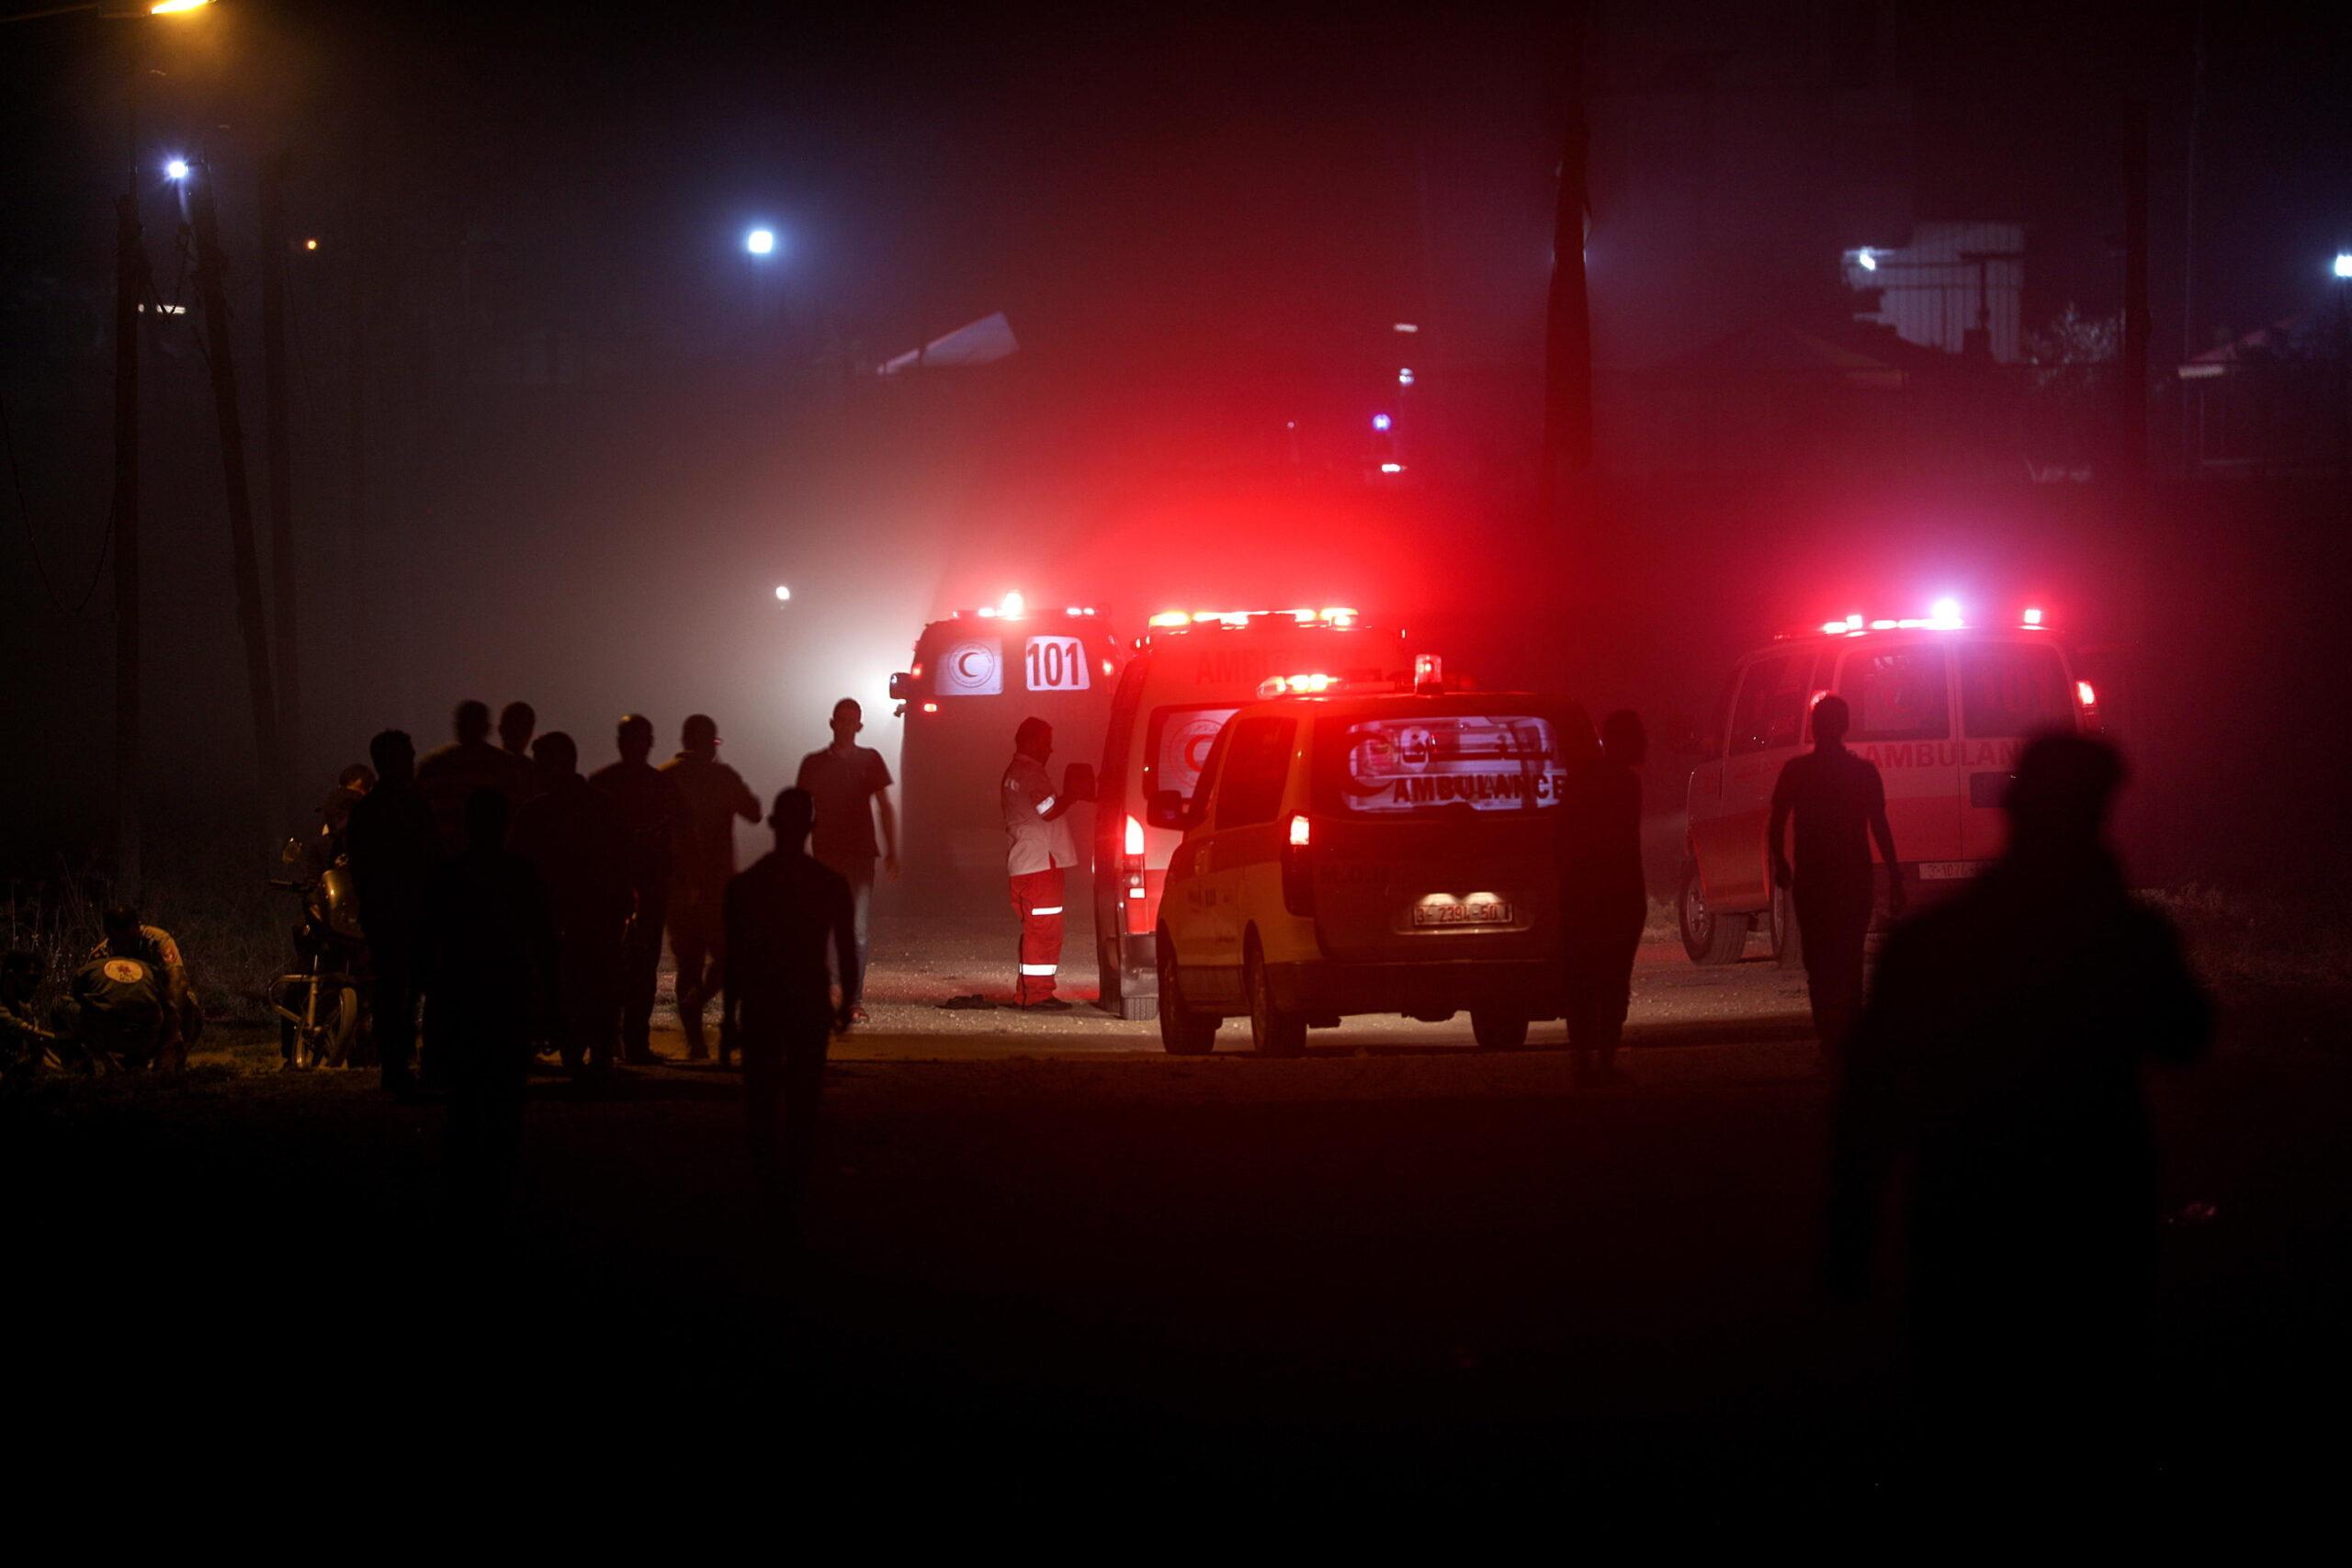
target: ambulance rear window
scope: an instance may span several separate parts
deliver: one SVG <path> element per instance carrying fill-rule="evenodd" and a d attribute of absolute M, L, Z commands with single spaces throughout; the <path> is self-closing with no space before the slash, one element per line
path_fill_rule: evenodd
<path fill-rule="evenodd" d="M 1153 769 L 1148 789 L 1175 791 L 1189 803 L 1194 796 L 1213 746 L 1221 729 L 1237 710 L 1237 706 L 1165 706 L 1155 709 L 1150 719 L 1147 754 Z"/>
<path fill-rule="evenodd" d="M 1315 762 L 1318 807 L 1375 817 L 1403 817 L 1436 814 L 1483 815 L 1547 809 L 1557 804 L 1566 770 L 1553 721 L 1533 714 L 1502 712 L 1376 716 L 1317 725 Z"/>
<path fill-rule="evenodd" d="M 2057 650 L 2050 647 L 2014 643 L 1981 643 L 1963 646 L 1959 654 L 1963 718 L 1969 737 L 1987 739 L 2018 738 L 2054 728 L 2073 728 L 2075 714 L 2063 664 Z"/>
<path fill-rule="evenodd" d="M 942 638 L 944 645 L 933 658 L 933 691 L 938 695 L 956 697 L 998 695 L 1003 692 L 1002 643 L 995 633 L 974 633 Z"/>
<path fill-rule="evenodd" d="M 1943 740 L 1951 738 L 1946 657 L 1942 647 L 1917 645 L 1848 650 L 1836 686 L 1851 706 L 1853 721 L 1847 739 L 1855 744 L 1897 741 Z"/>

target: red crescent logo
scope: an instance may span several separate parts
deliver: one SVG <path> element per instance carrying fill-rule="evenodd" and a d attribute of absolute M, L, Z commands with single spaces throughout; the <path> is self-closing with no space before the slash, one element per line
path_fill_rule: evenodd
<path fill-rule="evenodd" d="M 959 679 L 968 682 L 981 678 L 985 673 L 986 658 L 983 650 L 974 648 L 968 648 L 958 654 L 956 662 Z M 972 661 L 977 658 L 981 660 L 983 668 L 977 674 L 972 667 Z"/>

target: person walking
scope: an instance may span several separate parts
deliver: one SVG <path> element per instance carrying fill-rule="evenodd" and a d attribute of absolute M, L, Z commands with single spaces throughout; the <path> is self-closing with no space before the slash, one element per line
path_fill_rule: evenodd
<path fill-rule="evenodd" d="M 1646 754 L 1646 733 L 1636 713 L 1620 709 L 1603 720 L 1599 751 L 1571 768 L 1562 793 L 1562 915 L 1566 961 L 1567 1026 L 1576 1079 L 1580 1085 L 1622 1084 L 1628 1081 L 1614 1063 L 1630 1002 L 1631 974 L 1648 912 L 1640 843 L 1641 788 L 1639 772 Z"/>
<path fill-rule="evenodd" d="M 436 857 L 436 832 L 431 810 L 414 782 L 414 746 L 406 732 L 389 728 L 373 738 L 368 750 L 379 777 L 375 787 L 353 807 L 345 838 L 362 929 L 367 940 L 373 978 L 371 1010 L 382 1089 L 402 1097 L 413 1092 L 427 886 Z"/>
<path fill-rule="evenodd" d="M 2124 771 L 2118 754 L 2097 739 L 2061 734 L 2029 742 L 2008 792 L 2009 845 L 2002 859 L 1948 902 L 1899 927 L 1888 936 L 1869 1001 L 1848 1042 L 1835 1101 L 1826 1282 L 1848 1300 L 1866 1294 L 1883 1193 L 1897 1165 L 1908 1166 L 1905 1268 L 1909 1347 L 1930 1476 L 1947 1476 L 1973 1494 L 1978 1478 L 2064 1483 L 2154 1475 L 2132 1451 L 2145 1435 L 2147 1360 L 2160 1227 L 2154 1142 L 2140 1079 L 2145 1065 L 2193 1062 L 2209 1043 L 2212 1014 L 2165 919 L 2132 897 L 2102 829 Z"/>
<path fill-rule="evenodd" d="M 870 918 L 877 854 L 883 870 L 895 880 L 899 874 L 896 819 L 888 791 L 893 780 L 879 752 L 855 743 L 863 727 L 861 704 L 845 696 L 835 705 L 831 717 L 831 743 L 805 756 L 799 765 L 795 786 L 811 795 L 815 812 L 812 858 L 842 876 L 849 887 L 854 913 L 857 969 L 855 984 L 834 966 L 835 981 L 842 986 L 844 1015 L 853 1022 L 865 1020 L 861 993 L 870 953 Z M 875 824 L 878 815 L 881 844 L 877 852 Z"/>
<path fill-rule="evenodd" d="M 1014 988 L 1015 1005 L 1029 1010 L 1066 1011 L 1071 1004 L 1056 994 L 1064 925 L 1065 872 L 1077 863 L 1077 848 L 1066 815 L 1077 802 L 1055 792 L 1046 768 L 1052 752 L 1053 730 L 1043 718 L 1026 718 L 1016 731 L 1016 753 L 1003 773 L 1000 794 L 1008 837 L 1008 872 L 1012 904 L 1022 924 Z"/>
<path fill-rule="evenodd" d="M 805 852 L 813 822 L 820 823 L 809 793 L 796 787 L 779 793 L 769 818 L 775 839 L 775 850 L 730 880 L 724 892 L 722 921 L 729 960 L 722 987 L 721 1055 L 741 1049 L 745 1081 L 748 1144 L 762 1181 L 789 1201 L 798 1197 L 810 1167 L 830 1030 L 849 1027 L 849 1004 L 859 980 L 852 898 L 846 880 Z M 842 978 L 842 1001 L 834 1003 L 828 976 L 829 955 Z"/>
<path fill-rule="evenodd" d="M 558 942 L 553 1034 L 568 1071 L 594 1079 L 609 1077 L 618 1035 L 623 936 L 632 906 L 627 865 L 628 841 L 617 805 L 577 772 L 577 746 L 567 733 L 554 730 L 537 739 L 534 756 L 545 781 L 543 792 L 516 811 L 512 837 L 514 852 L 534 864 L 546 889 Z"/>
<path fill-rule="evenodd" d="M 1888 873 L 1890 915 L 1901 915 L 1907 901 L 1885 805 L 1883 783 L 1876 764 L 1849 751 L 1843 743 L 1850 726 L 1850 707 L 1843 696 L 1824 694 L 1811 710 L 1815 749 L 1786 762 L 1775 784 L 1767 829 L 1774 884 L 1789 889 L 1795 912 L 1815 1022 L 1825 1057 L 1833 1064 L 1862 1005 L 1865 943 L 1875 904 L 1870 843 L 1874 839 Z M 1793 818 L 1793 865 L 1786 848 L 1786 829 Z"/>
<path fill-rule="evenodd" d="M 618 810 L 626 845 L 621 861 L 630 887 L 631 911 L 624 936 L 619 966 L 622 1062 L 647 1066 L 657 1060 L 650 1044 L 650 1026 L 682 804 L 674 779 L 647 761 L 656 736 L 651 721 L 633 713 L 621 718 L 616 738 L 619 760 L 594 773 L 588 781 L 612 799 Z"/>
<path fill-rule="evenodd" d="M 479 1237 L 493 1230 L 503 1209 L 518 1157 L 535 1021 L 547 1016 L 555 981 L 556 937 L 544 887 L 533 865 L 504 848 L 511 809 L 503 792 L 484 786 L 468 797 L 465 807 L 466 852 L 436 868 L 427 890 L 426 913 L 430 1043 L 448 1089 L 447 1196 L 454 1225 Z"/>
<path fill-rule="evenodd" d="M 716 759 L 720 741 L 716 722 L 706 715 L 692 715 L 682 727 L 681 750 L 660 769 L 673 782 L 681 806 L 667 915 L 671 946 L 677 965 L 676 1001 L 689 1061 L 707 1060 L 703 1009 L 716 994 L 724 971 L 725 946 L 720 908 L 726 886 L 734 873 L 733 822 L 738 818 L 755 823 L 761 818 L 760 803 L 735 770 Z M 722 1043 L 719 1061 L 725 1066 L 729 1054 Z"/>

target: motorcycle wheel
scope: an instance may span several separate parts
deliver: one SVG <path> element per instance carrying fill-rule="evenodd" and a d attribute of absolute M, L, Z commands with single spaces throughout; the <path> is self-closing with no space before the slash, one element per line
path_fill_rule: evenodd
<path fill-rule="evenodd" d="M 352 1044 L 357 1034 L 360 1021 L 360 997 L 356 987 L 345 986 L 333 992 L 331 1011 L 321 1028 L 311 1054 L 314 1063 L 338 1068 L 347 1065 Z"/>

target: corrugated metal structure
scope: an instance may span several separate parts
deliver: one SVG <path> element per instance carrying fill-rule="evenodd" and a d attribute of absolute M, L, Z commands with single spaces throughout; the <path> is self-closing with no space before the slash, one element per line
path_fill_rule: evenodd
<path fill-rule="evenodd" d="M 1843 261 L 1846 283 L 1859 293 L 1876 296 L 1877 310 L 1856 319 L 1891 325 L 1905 341 L 1956 355 L 1972 352 L 1972 334 L 1983 331 L 1983 351 L 1997 363 L 2017 363 L 2020 357 L 2020 302 L 2023 271 L 2023 227 L 2016 223 L 1965 221 L 1917 223 L 1906 247 L 1849 251 Z"/>

